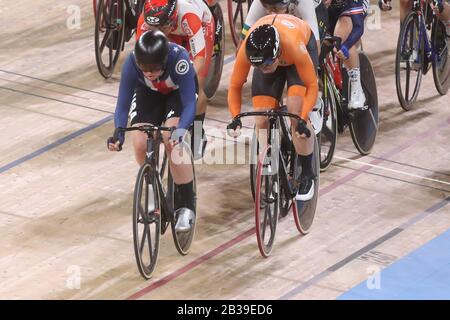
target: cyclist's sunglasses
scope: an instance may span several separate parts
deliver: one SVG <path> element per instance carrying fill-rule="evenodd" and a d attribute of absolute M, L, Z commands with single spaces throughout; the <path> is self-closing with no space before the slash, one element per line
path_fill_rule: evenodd
<path fill-rule="evenodd" d="M 251 64 L 255 67 L 258 68 L 264 68 L 270 66 L 274 64 L 278 57 L 276 57 L 272 59 L 267 59 L 263 60 L 257 59 L 257 58 L 252 61 L 252 59 L 250 59 Z"/>
<path fill-rule="evenodd" d="M 164 69 L 162 65 L 156 64 L 150 64 L 144 65 L 140 64 L 138 66 L 143 73 L 156 73 L 161 71 Z"/>

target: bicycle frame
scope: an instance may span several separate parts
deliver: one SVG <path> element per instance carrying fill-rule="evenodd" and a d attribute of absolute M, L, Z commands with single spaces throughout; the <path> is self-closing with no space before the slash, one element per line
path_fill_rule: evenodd
<path fill-rule="evenodd" d="M 152 169 L 152 173 L 151 174 L 156 176 L 158 192 L 162 195 L 161 199 L 165 199 L 161 203 L 162 207 L 161 209 L 162 221 L 172 222 L 173 218 L 173 214 L 169 214 L 174 211 L 172 207 L 167 200 L 166 191 L 162 182 L 161 174 L 159 174 L 159 147 L 162 139 L 160 134 L 162 130 L 163 131 L 171 132 L 174 128 L 164 127 L 160 127 L 149 125 L 144 125 L 144 126 L 125 128 L 117 128 L 114 134 L 114 138 L 117 139 L 119 132 L 136 131 L 141 131 L 147 134 L 147 148 L 145 160 L 145 163 L 148 163 Z M 163 167 L 165 164 L 163 161 Z"/>
<path fill-rule="evenodd" d="M 436 62 L 438 56 L 431 44 L 431 42 L 426 31 L 427 28 L 426 23 L 426 18 L 430 9 L 429 5 L 430 1 L 428 0 L 414 0 L 413 3 L 412 10 L 418 15 L 419 23 L 419 38 L 418 40 L 419 46 L 423 41 L 424 45 L 424 52 L 427 56 L 430 62 Z M 435 18 L 435 13 L 432 11 L 433 19 Z M 419 59 L 419 56 L 416 58 Z M 418 61 L 414 61 L 417 63 Z"/>
<path fill-rule="evenodd" d="M 286 112 L 274 110 L 270 110 L 266 111 L 260 111 L 248 112 L 242 113 L 235 117 L 235 120 L 239 119 L 243 117 L 252 116 L 265 116 L 269 118 L 269 124 L 268 128 L 271 133 L 279 129 L 282 131 L 283 137 L 289 137 L 289 129 L 285 127 L 285 125 L 283 122 L 283 117 L 288 117 L 293 118 L 298 120 L 302 119 L 299 116 Z M 286 163 L 283 156 L 283 151 L 281 147 L 282 143 L 278 145 L 273 145 L 272 142 L 273 135 L 276 139 L 277 136 L 270 134 L 269 133 L 267 143 L 276 150 L 275 151 L 278 155 L 278 162 L 276 162 L 276 168 L 275 172 L 279 173 L 287 198 L 292 198 L 296 195 L 297 191 L 296 184 L 291 184 L 288 177 L 291 174 L 290 169 Z M 295 152 L 293 145 L 292 139 L 288 138 L 289 143 L 291 148 L 291 152 Z M 277 125 L 278 120 L 279 124 Z"/>

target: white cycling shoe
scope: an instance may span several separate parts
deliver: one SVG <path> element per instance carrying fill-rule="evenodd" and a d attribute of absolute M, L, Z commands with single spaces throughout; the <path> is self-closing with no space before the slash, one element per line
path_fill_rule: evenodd
<path fill-rule="evenodd" d="M 175 227 L 175 231 L 179 233 L 183 233 L 188 232 L 190 231 L 195 221 L 195 213 L 191 210 L 187 208 L 180 208 L 175 211 L 175 217 L 177 217 L 177 221 Z"/>

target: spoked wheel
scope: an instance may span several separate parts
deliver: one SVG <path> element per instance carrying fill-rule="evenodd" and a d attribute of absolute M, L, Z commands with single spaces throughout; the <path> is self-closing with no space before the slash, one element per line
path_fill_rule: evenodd
<path fill-rule="evenodd" d="M 232 41 L 237 48 L 241 40 L 241 33 L 244 26 L 246 16 L 251 6 L 252 0 L 227 0 L 228 18 L 231 33 Z"/>
<path fill-rule="evenodd" d="M 336 146 L 338 133 L 337 126 L 337 113 L 336 102 L 334 94 L 328 85 L 325 86 L 323 99 L 324 103 L 323 114 L 323 122 L 322 129 L 320 133 L 319 145 L 320 153 L 320 171 L 326 171 L 331 164 Z"/>
<path fill-rule="evenodd" d="M 125 14 L 122 0 L 99 0 L 97 7 L 95 27 L 95 53 L 97 66 L 100 73 L 103 77 L 107 78 L 111 77 L 123 46 L 124 36 L 124 29 Z"/>
<path fill-rule="evenodd" d="M 421 83 L 423 68 L 423 41 L 419 41 L 419 16 L 414 12 L 410 12 L 406 18 L 401 28 L 399 35 L 397 47 L 395 68 L 396 80 L 396 86 L 397 94 L 401 107 L 407 111 L 411 109 L 418 95 Z"/>
<path fill-rule="evenodd" d="M 136 260 L 139 271 L 144 278 L 149 279 L 154 271 L 157 261 L 159 250 L 161 230 L 161 203 L 157 186 L 155 180 L 152 176 L 153 169 L 149 163 L 145 163 L 139 171 L 136 182 L 134 194 L 133 215 L 133 232 L 134 248 Z"/>
<path fill-rule="evenodd" d="M 315 216 L 316 208 L 319 194 L 320 172 L 320 163 L 319 148 L 318 143 L 316 138 L 314 144 L 314 149 L 313 153 L 312 166 L 315 177 L 314 186 L 314 194 L 313 198 L 307 201 L 294 201 L 293 211 L 294 215 L 294 219 L 296 226 L 298 230 L 301 234 L 305 235 L 309 232 Z"/>
<path fill-rule="evenodd" d="M 274 172 L 278 165 L 272 163 L 271 154 L 271 147 L 267 146 L 264 151 L 260 154 L 257 166 L 255 204 L 255 220 L 257 241 L 260 252 L 263 257 L 268 257 L 272 249 L 274 243 L 277 224 L 278 224 L 279 202 L 279 178 L 278 171 Z"/>
<path fill-rule="evenodd" d="M 222 72 L 223 68 L 225 51 L 225 37 L 224 22 L 223 13 L 221 7 L 219 3 L 214 6 L 214 10 L 213 14 L 215 22 L 215 29 L 214 40 L 215 38 L 213 53 L 210 64 L 208 74 L 206 78 L 205 85 L 204 89 L 206 96 L 209 100 L 213 98 L 219 86 Z"/>
<path fill-rule="evenodd" d="M 359 55 L 361 75 L 361 83 L 366 99 L 367 109 L 362 111 L 356 111 L 349 126 L 352 139 L 357 150 L 363 155 L 369 154 L 375 142 L 378 128 L 379 115 L 378 114 L 378 102 L 376 82 L 372 67 L 368 58 L 364 53 L 360 52 Z"/>
<path fill-rule="evenodd" d="M 190 231 L 186 232 L 177 232 L 175 229 L 177 218 L 176 216 L 172 219 L 171 224 L 172 233 L 175 245 L 178 251 L 182 255 L 186 255 L 190 248 L 192 241 L 194 237 L 196 225 L 196 216 L 192 222 L 191 220 L 191 227 Z M 194 178 L 193 182 L 194 196 L 194 205 L 196 208 L 196 183 L 195 172 L 192 154 L 190 148 L 188 144 L 184 142 L 182 154 L 182 161 L 189 157 L 192 165 Z M 176 193 L 175 186 L 171 174 L 169 174 L 168 187 L 167 197 L 169 197 L 169 203 L 172 203 L 172 209 L 173 207 L 174 194 Z M 176 149 L 172 152 L 178 152 Z"/>
<path fill-rule="evenodd" d="M 441 95 L 446 95 L 450 87 L 450 51 L 449 47 L 450 43 L 450 35 L 446 35 L 446 27 L 439 19 L 435 18 L 432 29 L 431 37 L 432 47 L 435 51 L 436 56 L 433 62 L 433 75 L 435 86 L 437 90 Z"/>

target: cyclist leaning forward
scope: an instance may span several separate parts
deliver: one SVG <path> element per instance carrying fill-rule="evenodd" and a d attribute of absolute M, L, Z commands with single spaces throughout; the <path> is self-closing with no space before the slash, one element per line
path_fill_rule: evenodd
<path fill-rule="evenodd" d="M 170 43 L 164 34 L 159 31 L 146 31 L 135 44 L 135 50 L 127 58 L 122 68 L 117 104 L 115 112 L 115 128 L 126 127 L 129 115 L 131 126 L 151 125 L 160 126 L 163 122 L 166 127 L 174 127 L 178 128 L 170 135 L 166 132 L 162 133 L 163 139 L 169 160 L 170 169 L 176 186 L 175 207 L 178 218 L 175 229 L 180 232 L 190 231 L 190 222 L 195 214 L 193 183 L 193 170 L 191 162 L 186 152 L 182 153 L 176 152 L 176 155 L 183 158 L 173 158 L 172 154 L 179 148 L 187 130 L 191 126 L 194 119 L 196 107 L 197 81 L 193 66 L 189 59 L 189 54 L 184 48 L 174 43 Z M 131 131 L 136 162 L 140 165 L 144 164 L 147 148 L 147 135 L 140 131 Z M 125 140 L 124 134 L 120 133 L 118 142 L 112 136 L 108 139 L 107 143 L 109 151 L 120 151 Z"/>
<path fill-rule="evenodd" d="M 195 137 L 192 141 L 196 141 L 194 149 L 194 142 L 192 146 L 195 160 L 200 158 L 203 154 L 206 143 L 204 136 L 203 124 L 207 107 L 207 100 L 204 90 L 205 80 L 208 74 L 210 62 L 213 54 L 214 44 L 214 31 L 215 29 L 214 20 L 211 9 L 214 5 L 214 0 L 209 0 L 207 3 L 202 0 L 146 0 L 144 6 L 143 12 L 139 18 L 137 28 L 136 37 L 138 40 L 142 33 L 148 30 L 153 30 L 158 29 L 165 33 L 171 41 L 180 45 L 187 49 L 197 74 L 199 85 L 199 93 L 195 121 L 200 121 L 202 125 L 202 131 L 201 135 L 194 132 Z"/>
<path fill-rule="evenodd" d="M 295 149 L 300 157 L 302 168 L 299 191 L 295 199 L 305 201 L 311 199 L 314 194 L 314 176 L 312 168 L 312 154 L 314 147 L 314 132 L 309 121 L 308 116 L 316 101 L 318 92 L 318 86 L 316 73 L 317 57 L 317 50 L 316 41 L 311 29 L 307 23 L 291 15 L 284 14 L 276 15 L 272 14 L 259 19 L 252 27 L 238 51 L 229 86 L 228 99 L 229 110 L 233 118 L 237 116 L 241 110 L 242 99 L 241 95 L 242 87 L 246 81 L 251 66 L 255 66 L 252 82 L 252 101 L 254 108 L 260 111 L 273 109 L 279 106 L 285 84 L 287 81 L 287 106 L 288 112 L 301 116 L 301 121 L 291 119 L 291 127 Z M 255 117 L 257 134 L 260 145 L 264 146 L 267 141 L 267 134 L 268 122 L 266 117 Z M 236 130 L 243 126 L 239 120 L 233 120 L 226 128 Z"/>

